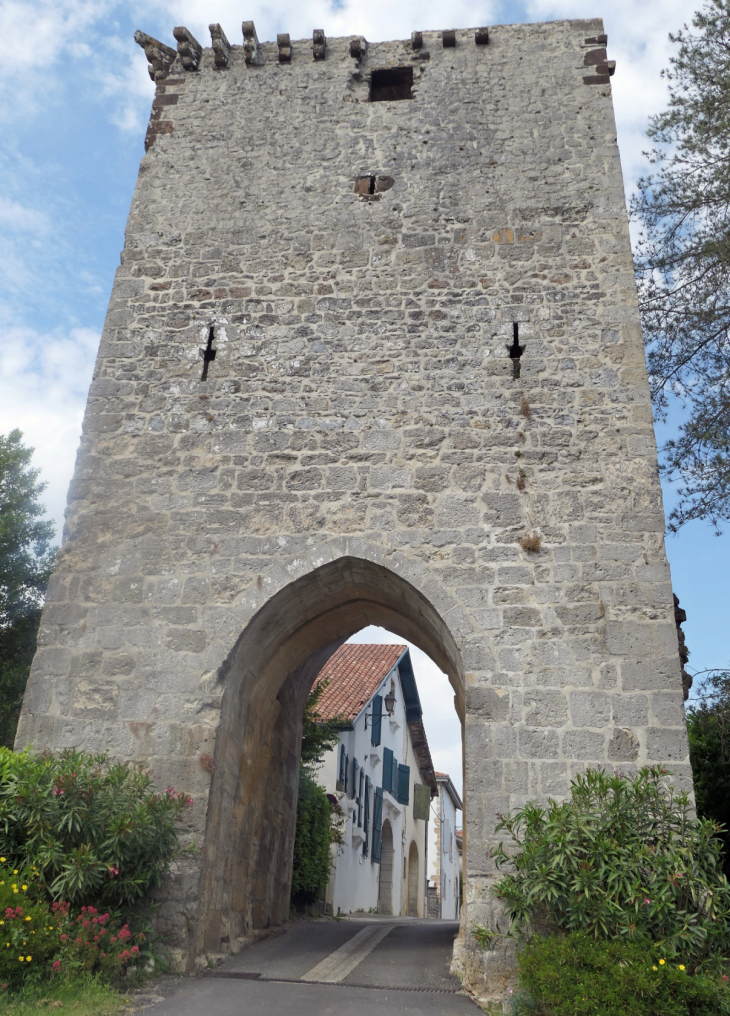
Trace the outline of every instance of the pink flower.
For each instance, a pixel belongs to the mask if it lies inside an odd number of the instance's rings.
[[[139,954],[139,949],[137,945],[133,946],[132,945],[131,952],[134,956]]]
[[[646,898],[645,899],[644,901],[646,905],[650,905],[651,902],[650,899]]]
[[[66,934],[62,934],[60,937],[60,939],[62,942],[66,942],[68,940],[68,936]]]
[[[51,970],[52,972],[56,972],[60,971],[61,967],[61,964],[59,960],[56,960],[52,965]]]
[[[110,875],[112,878],[118,875],[119,873],[119,869],[113,866],[109,866],[108,870]]]

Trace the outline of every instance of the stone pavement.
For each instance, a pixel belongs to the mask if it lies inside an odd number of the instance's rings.
[[[345,1012],[352,1016],[392,1016],[397,1013],[412,1016],[475,1016],[481,1010],[461,989],[460,981],[448,972],[452,946],[459,925],[454,922],[392,918],[365,919],[297,924],[233,957],[198,979],[164,979],[155,993],[149,991],[139,998],[140,1007],[153,1016],[244,1016],[271,1011],[280,1016],[310,1016]]]

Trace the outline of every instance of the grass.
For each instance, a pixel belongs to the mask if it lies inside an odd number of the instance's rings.
[[[56,984],[39,984],[27,986],[16,994],[0,993],[0,1016],[49,1016],[54,1013],[78,1016],[119,1016],[129,1010],[130,999],[109,986],[90,976]]]

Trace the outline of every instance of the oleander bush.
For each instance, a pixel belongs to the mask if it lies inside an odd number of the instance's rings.
[[[150,771],[128,762],[112,763],[105,757],[71,749],[57,754],[16,753],[0,747],[0,853],[12,870],[37,872],[39,898],[65,902],[74,908],[89,904],[104,910],[128,912],[156,887],[181,851],[177,827],[192,799],[170,788],[156,792]]]
[[[676,958],[665,958],[658,949],[639,941],[626,938],[606,940],[585,932],[574,932],[568,935],[534,936],[522,949],[519,956],[520,990],[513,995],[513,1012],[522,1016],[666,1016],[725,1016],[730,1013],[730,992],[727,987],[727,977],[698,972],[691,976],[687,966]]]
[[[692,974],[703,968],[719,975],[725,972],[730,951],[730,887],[723,872],[723,847],[717,822],[695,818],[688,797],[668,785],[666,769],[644,768],[632,778],[592,769],[572,781],[570,797],[560,804],[550,800],[546,808],[533,803],[501,819],[496,830],[509,832],[512,843],[501,844],[494,854],[498,866],[512,868],[493,889],[506,906],[511,922],[509,934],[527,938],[536,931],[542,934],[581,932],[596,939],[635,941],[660,950],[667,962],[678,959]],[[472,929],[483,945],[489,944],[490,933],[479,927]]]

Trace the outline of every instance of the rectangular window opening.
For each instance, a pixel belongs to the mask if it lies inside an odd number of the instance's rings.
[[[412,98],[413,67],[398,67],[373,71],[371,80],[370,97],[370,102],[385,101],[394,101]]]

